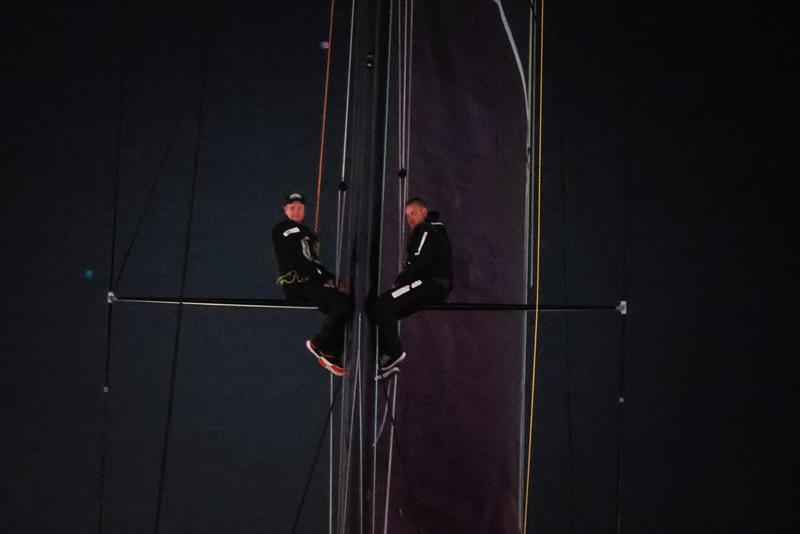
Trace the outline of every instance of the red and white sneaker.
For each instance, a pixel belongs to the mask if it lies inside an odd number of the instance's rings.
[[[345,376],[345,369],[341,357],[336,357],[326,353],[319,349],[311,340],[306,340],[306,348],[316,357],[319,364],[336,376]]]

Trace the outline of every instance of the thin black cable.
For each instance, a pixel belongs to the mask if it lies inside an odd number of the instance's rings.
[[[622,478],[621,474],[622,456],[622,435],[624,419],[624,402],[625,398],[624,369],[626,354],[625,348],[626,340],[626,316],[623,315],[621,319],[621,325],[619,385],[619,392],[617,416],[617,453],[616,458],[617,492],[617,496],[615,504],[615,532],[618,534],[621,532],[621,508],[620,503],[622,495]]]
[[[226,307],[251,307],[295,309],[316,309],[315,305],[280,299],[238,299],[207,297],[182,297],[178,296],[162,297],[115,295],[112,299],[112,303],[139,303],[154,304],[211,306]],[[579,305],[543,304],[536,308],[535,304],[479,303],[445,303],[423,305],[420,310],[429,311],[524,311],[555,312],[559,313],[566,312],[620,312],[620,307],[612,305]]]
[[[406,483],[406,496],[409,503],[417,534],[423,533],[419,524],[416,512],[416,508],[410,487],[410,479],[405,467],[405,463],[400,444],[400,434],[397,427],[392,410],[388,410],[390,421],[395,434],[395,444],[402,473]],[[387,403],[391,402],[388,394],[388,390],[386,384],[387,380],[382,378],[384,397]],[[395,379],[398,377],[395,374]]]
[[[203,77],[201,87],[196,132],[194,161],[193,162],[192,179],[186,235],[184,250],[184,259],[182,268],[180,294],[182,299],[185,291],[186,278],[191,242],[191,230],[193,218],[201,139],[202,137],[205,93],[208,75],[208,67],[212,37],[216,26],[216,18],[212,9],[209,13],[209,21],[203,55]],[[157,498],[156,514],[154,526],[154,534],[158,534],[160,525],[166,464],[169,450],[169,434],[174,408],[174,394],[180,342],[183,310],[184,306],[178,306],[175,338],[170,373],[170,381],[167,416],[165,426]]]
[[[621,472],[622,460],[622,435],[624,427],[625,378],[627,315],[621,315],[621,330],[619,372],[618,406],[617,413],[617,454],[616,461],[617,491],[615,507],[615,522],[617,534],[621,533],[621,516],[622,480]],[[630,171],[631,109],[630,86],[629,84],[624,135],[626,152],[624,212],[623,243],[622,286],[623,290],[622,297],[627,300],[627,272],[630,232]]]
[[[564,354],[565,364],[566,386],[567,420],[567,440],[568,462],[568,474],[569,484],[568,488],[569,502],[569,528],[571,533],[575,533],[575,524],[574,515],[575,511],[574,494],[574,454],[572,428],[572,398],[571,375],[570,357],[569,348],[569,317],[565,313],[563,317],[564,335]]]
[[[196,85],[197,79],[202,70],[204,58],[201,58],[194,76],[193,75],[188,90],[181,106],[163,154],[161,160],[160,164],[152,183],[132,236],[121,262],[119,272],[115,277],[112,269],[112,276],[114,281],[111,286],[110,290],[115,290],[118,286],[127,265],[128,260],[142,228],[145,217],[149,213],[153,199],[167,162],[171,154],[178,130],[183,122],[184,117]]]
[[[333,398],[330,404],[324,427],[321,432],[313,461],[307,478],[302,496],[297,510],[292,528],[291,533],[294,534],[298,525],[304,503],[308,493],[315,468],[323,445],[327,434],[328,427],[332,418],[333,411],[336,405],[336,401],[344,379],[344,377],[338,384],[334,392]]]
[[[119,35],[120,63],[118,108],[117,113],[117,129],[115,159],[116,157],[112,212],[111,245],[107,291],[111,292],[115,268],[116,235],[120,176],[122,133],[126,59],[127,53],[127,22],[128,18],[127,2],[123,0],[122,5],[123,10],[121,28],[117,35]],[[109,416],[108,399],[110,372],[113,307],[111,302],[107,302],[106,331],[106,352],[103,389],[103,429],[101,437],[101,449],[98,506],[98,533],[102,533],[103,527],[106,484],[106,465],[108,441],[108,422]]]

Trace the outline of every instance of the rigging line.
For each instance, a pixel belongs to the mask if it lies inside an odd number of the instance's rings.
[[[541,202],[542,164],[541,160],[542,154],[542,112],[544,33],[544,0],[540,0],[539,27],[539,73],[537,145],[537,174],[536,201],[537,211],[536,215],[535,270],[535,311],[532,353],[531,388],[529,415],[528,442],[523,523],[523,534],[527,534],[530,480],[533,440],[534,403],[535,395],[536,361],[537,357],[540,293],[541,233]]]
[[[123,1],[122,29],[119,33],[120,58],[119,97],[117,124],[115,178],[113,196],[110,262],[107,289],[111,291],[114,278],[115,266],[116,236],[120,174],[120,167],[124,103],[125,71],[127,52],[127,27],[128,15],[127,2]],[[103,428],[101,436],[101,449],[98,505],[98,532],[102,532],[104,517],[105,491],[106,491],[105,478],[108,441],[108,397],[110,373],[113,306],[110,301],[107,305],[106,330],[106,352],[103,389]]]
[[[347,518],[349,487],[349,477],[351,465],[351,452],[353,440],[353,432],[355,416],[356,396],[358,389],[358,384],[360,373],[360,359],[356,358],[356,366],[350,412],[350,416],[348,424],[349,428],[349,434],[346,447],[345,446],[346,454],[344,476],[344,489],[343,494],[344,503],[340,511],[342,515],[342,519],[340,523],[340,532],[344,531]]]
[[[398,150],[397,159],[398,169],[402,169],[403,165],[402,127],[403,117],[402,109],[403,93],[403,89],[402,80],[404,79],[403,74],[404,63],[403,58],[402,35],[402,30],[403,8],[405,0],[399,0],[399,12],[397,20],[397,74],[398,78],[397,95],[397,119],[398,129],[397,142]]]
[[[568,492],[569,532],[574,534],[575,528],[574,514],[575,510],[574,487],[574,453],[572,429],[572,397],[571,376],[569,342],[569,317],[565,314],[563,317],[564,333],[564,351],[566,382],[567,428],[568,479]]]
[[[522,84],[526,112],[526,116],[530,113],[529,108],[527,89],[526,87],[524,70],[522,65],[517,47],[503,8],[501,0],[493,0],[498,8],[502,23],[505,29],[514,57],[519,73]]]
[[[209,22],[205,42],[203,58],[203,77],[200,92],[199,106],[196,130],[195,145],[192,173],[192,178],[183,263],[181,277],[180,293],[181,301],[185,293],[186,279],[191,242],[191,230],[194,212],[197,177],[199,164],[200,148],[204,123],[203,119],[210,53],[212,38],[218,22],[214,8],[209,13]],[[170,381],[167,416],[164,431],[164,437],[160,468],[154,528],[154,534],[158,534],[160,525],[166,464],[169,450],[169,433],[174,409],[175,385],[177,372],[183,311],[184,306],[179,305],[177,315],[175,340],[170,370]]]
[[[338,507],[339,519],[337,527],[339,532],[344,532],[347,516],[347,512],[349,488],[349,475],[351,463],[351,458],[352,440],[356,394],[358,393],[358,386],[360,374],[360,350],[361,328],[361,315],[359,313],[356,330],[356,339],[358,340],[356,352],[356,369],[354,374],[352,399],[350,406],[349,435],[347,440],[344,439],[344,432],[340,433],[340,462],[339,495],[340,506]],[[346,416],[345,404],[342,407],[342,428],[344,428],[345,414]],[[343,462],[345,465],[345,470],[340,469]],[[353,375],[345,375],[345,380]],[[345,368],[349,368],[349,363],[346,362]],[[347,342],[345,338],[345,346],[347,346]],[[344,499],[342,504],[342,494]]]
[[[626,330],[627,319],[622,315],[621,322],[620,354],[619,363],[619,390],[617,420],[617,443],[616,466],[617,481],[615,511],[615,530],[616,534],[621,533],[622,521],[622,510],[620,504],[622,496],[622,478],[621,474],[622,460],[622,436],[624,421],[624,412],[625,390],[624,376],[626,355]]]
[[[530,302],[530,288],[533,284],[532,278],[531,237],[531,221],[533,161],[532,144],[534,136],[534,123],[531,119],[529,106],[527,117],[527,122],[525,146],[526,150],[526,159],[524,205],[524,254],[523,267],[524,277],[522,285],[522,293],[526,302]],[[522,342],[521,367],[520,371],[521,383],[520,391],[519,440],[517,503],[517,526],[518,532],[522,532],[524,483],[526,434],[525,429],[525,413],[527,382],[527,351],[529,336],[529,327],[527,313],[522,325],[521,338]],[[527,93],[529,102],[533,102],[533,92],[534,53],[533,44],[535,40],[534,9],[530,6],[528,24],[527,85]]]
[[[380,194],[381,207],[385,205],[386,182],[386,173],[388,153],[388,134],[390,94],[389,88],[391,80],[392,40],[391,35],[394,13],[394,0],[389,0],[388,30],[386,61],[386,89],[384,99],[382,156],[381,167],[381,185]],[[378,393],[378,384],[373,383],[373,436],[377,429]],[[376,463],[377,459],[377,449],[373,448],[372,453],[372,486],[373,494],[376,487],[377,473]],[[375,533],[376,509],[376,501],[373,497],[370,508],[371,528],[370,532]],[[383,217],[378,217],[378,225],[379,243],[383,243],[384,224]],[[376,327],[375,352],[374,362],[377,367],[378,355],[377,337],[378,331]],[[378,265],[382,265],[383,247],[378,247]],[[376,286],[380,288],[381,278],[381,273],[379,268],[377,274]]]
[[[314,229],[315,233],[319,233],[319,223],[320,199],[324,157],[324,148],[329,84],[330,74],[330,67],[333,44],[332,40],[335,5],[335,0],[331,0],[330,9],[329,21],[328,44],[324,87],[322,120],[320,140],[319,158],[316,197],[315,216]]]
[[[384,523],[383,534],[387,534],[388,530],[388,519],[391,485],[393,451],[394,433],[395,429],[393,425],[390,429],[389,448],[389,455],[387,469],[387,478],[384,499],[385,504],[384,509]],[[393,378],[393,383],[392,406],[391,411],[394,416],[396,407],[397,391],[397,386],[399,378],[399,373],[396,373]]]
[[[404,189],[403,196],[404,204],[408,197],[408,192],[410,177],[410,156],[411,128],[411,98],[413,93],[412,89],[413,57],[413,42],[414,0],[410,0],[411,2],[409,32],[408,56],[407,77],[406,116],[406,139],[405,144],[406,162],[404,167],[406,171],[406,176],[404,180]]]
[[[408,89],[409,53],[409,4],[410,0],[405,0],[405,6],[403,34],[403,54],[404,60],[403,77],[403,145],[403,168],[407,167],[409,156],[406,141],[408,126],[407,120],[408,110],[408,98],[409,94]]]
[[[312,463],[295,517],[291,532],[293,534],[295,533],[298,525],[301,514],[310,486],[315,468],[326,437],[328,433],[328,427],[330,423],[335,405],[343,380],[340,380],[336,388],[333,396],[333,400],[330,404],[323,429],[320,435]]]
[[[118,286],[127,265],[128,260],[139,235],[146,216],[149,212],[158,185],[162,177],[179,129],[181,125],[193,93],[197,79],[195,78],[191,83],[186,95],[181,106],[174,126],[171,133],[166,147],[162,156],[160,164],[155,177],[152,183],[136,225],[131,239],[120,263],[120,269],[116,276],[112,285],[112,290]],[[196,74],[200,74],[202,65],[198,65],[198,70]]]
[[[352,62],[353,41],[355,10],[355,0],[351,0],[351,4],[350,25],[348,43],[348,56],[346,86],[345,112],[342,150],[340,183],[338,188],[337,201],[336,243],[335,258],[335,272],[337,284],[342,275],[340,271],[343,243],[344,212],[346,205],[346,185],[345,180],[347,147],[348,145],[349,121],[350,95]],[[329,46],[333,45],[329,41]]]
[[[405,238],[404,211],[408,188],[409,146],[408,141],[409,123],[408,125],[410,90],[409,84],[410,58],[410,52],[409,21],[410,17],[409,0],[405,0],[405,8],[403,16],[403,32],[402,36],[403,58],[403,73],[401,82],[402,90],[402,117],[401,122],[402,128],[398,133],[399,140],[402,147],[402,161],[400,166],[404,172],[398,186],[399,224],[398,239],[398,269],[402,271],[403,247]]]
[[[345,442],[346,437],[343,431],[345,427],[348,404],[344,401],[349,398],[350,381],[349,380],[352,375],[352,369],[350,369],[351,373],[345,375],[342,379],[342,385],[339,421],[338,442],[338,473],[337,482],[338,486],[337,501],[337,510],[339,520],[342,514],[342,510],[343,466],[345,462],[344,456],[346,447]],[[342,356],[345,369],[349,369],[350,363],[346,351]],[[337,422],[334,417],[331,427],[331,442],[333,442],[333,428]],[[331,466],[331,474],[334,472]]]
[[[621,505],[623,480],[621,471],[622,465],[622,445],[625,417],[624,405],[626,391],[625,376],[627,319],[625,315],[621,319],[620,353],[619,362],[619,382],[618,391],[616,468],[617,480],[615,514],[616,534],[621,533],[622,523],[622,512]],[[628,252],[630,237],[630,184],[631,170],[630,166],[631,140],[631,113],[630,82],[628,82],[626,94],[627,99],[624,136],[626,162],[625,169],[625,180],[623,228],[622,279],[622,297],[627,299],[627,278]]]
[[[271,308],[305,310],[313,310],[318,308],[314,305],[295,301],[276,299],[236,299],[214,298],[203,299],[192,297],[140,297],[118,296],[108,296],[111,303],[140,303],[166,305],[201,306],[240,308]],[[585,305],[541,304],[537,307],[533,304],[481,303],[464,303],[455,302],[449,303],[425,305],[420,309],[430,311],[535,311],[542,312],[588,312],[592,313],[605,312],[625,313],[624,302],[617,305]]]
[[[411,56],[410,55],[410,36],[411,0],[405,0],[405,6],[403,36],[404,66],[403,73],[404,77],[403,82],[403,167],[407,172],[410,159],[408,142],[409,122],[408,123],[409,108],[410,90],[409,81]]]
[[[329,467],[328,490],[328,498],[329,502],[328,511],[328,533],[333,534],[333,434],[334,432],[333,425],[329,425],[329,452]],[[329,373],[329,405],[334,404],[334,397],[333,374]]]
[[[336,237],[335,264],[335,271],[334,269],[337,285],[341,277],[341,264],[343,244],[344,211],[346,202],[346,192],[340,190],[337,195]]]
[[[343,143],[342,154],[341,177],[341,181],[344,181],[346,165],[346,155],[348,139],[349,119],[350,97],[351,76],[352,62],[352,55],[354,27],[355,7],[356,0],[351,0],[350,30],[348,48],[348,59],[346,85],[346,93],[345,110]]]
[[[363,452],[364,438],[363,395],[364,397],[363,384],[363,375],[359,375],[359,379],[356,385],[358,393],[358,460],[357,464],[358,468],[358,512],[359,534],[363,534],[364,518],[364,468],[364,452]],[[359,362],[361,361],[360,343],[357,357]],[[359,339],[361,339],[360,328],[361,325],[359,316]]]
[[[390,411],[390,419],[391,427],[397,436],[394,444],[397,450],[398,459],[400,464],[402,474],[406,482],[406,495],[408,499],[409,505],[414,522],[417,534],[421,534],[421,528],[419,524],[416,512],[416,508],[410,487],[410,479],[406,470],[404,456],[402,452],[400,444],[401,436],[396,424],[396,419]],[[380,380],[383,384],[382,390],[387,403],[391,402],[388,393],[388,389],[385,383],[387,380]],[[395,377],[399,376],[396,373]]]
[[[407,6],[407,0],[400,0],[397,21],[397,101],[397,144],[398,148],[397,159],[398,176],[397,189],[398,236],[398,253],[397,260],[398,270],[402,269],[403,231],[403,210],[402,191],[404,178],[403,171],[405,164],[404,145],[404,109],[403,104],[405,97],[405,49],[403,35],[403,23]]]

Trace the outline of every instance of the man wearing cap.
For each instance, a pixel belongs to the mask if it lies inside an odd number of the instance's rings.
[[[418,311],[424,304],[444,302],[450,292],[453,273],[452,247],[444,224],[439,221],[438,213],[433,211],[429,212],[425,202],[416,196],[407,202],[405,208],[406,223],[412,231],[407,241],[406,256],[403,269],[396,278],[394,286],[377,299],[373,308],[373,316],[379,329],[379,348],[378,377],[385,378],[399,370],[397,366],[406,356],[399,337],[397,328],[398,320]]]
[[[349,296],[339,290],[335,276],[324,268],[319,261],[319,240],[312,230],[302,224],[305,216],[305,199],[300,193],[293,193],[284,198],[283,209],[286,218],[274,226],[272,233],[272,243],[280,274],[277,280],[289,301],[315,304],[327,316],[319,333],[306,342],[306,347],[317,359],[321,365],[337,376],[343,376],[345,372],[342,355],[344,336],[344,327],[353,310],[353,305]]]

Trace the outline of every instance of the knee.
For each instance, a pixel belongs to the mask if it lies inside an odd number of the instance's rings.
[[[390,300],[391,298],[388,293],[384,293],[377,298],[374,302],[371,309],[373,317],[377,319],[384,317],[390,313],[390,308],[391,304]]]
[[[338,300],[336,304],[331,311],[331,316],[337,319],[345,320],[351,316],[353,312],[354,306],[352,299],[349,296],[342,294]]]

